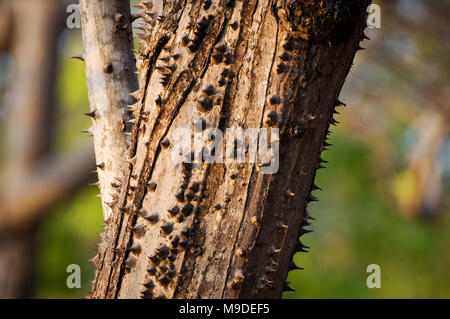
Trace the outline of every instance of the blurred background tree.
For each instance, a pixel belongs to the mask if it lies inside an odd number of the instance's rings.
[[[325,190],[315,193],[321,201],[311,205],[311,215],[317,219],[312,224],[313,233],[303,237],[312,252],[296,254],[295,261],[306,270],[290,272],[289,279],[297,292],[283,294],[287,298],[450,298],[450,251],[449,176],[450,172],[449,107],[449,29],[450,1],[414,0],[373,1],[381,6],[381,29],[368,29],[367,50],[359,54],[340,99],[348,104],[339,119],[341,123],[333,132],[331,151],[324,153],[329,167],[319,172],[318,185]],[[89,119],[80,115],[89,111],[83,64],[68,58],[82,52],[81,30],[65,28],[67,5],[78,1],[34,0],[0,0],[0,166],[0,297],[81,298],[88,293],[95,268],[86,261],[94,255],[93,246],[100,241],[95,232],[101,232],[102,213],[97,188],[86,186],[96,178],[90,173],[93,157],[89,139],[79,132],[90,126]],[[80,264],[82,271],[82,289],[66,288],[66,267],[70,264]],[[366,266],[374,263],[381,266],[381,289],[369,289],[366,285]]]
[[[1,120],[2,140],[0,199],[0,297],[5,298],[30,296],[32,284],[35,280],[34,271],[37,250],[36,237],[40,230],[40,224],[48,210],[61,200],[71,194],[73,190],[87,181],[93,156],[92,145],[83,145],[73,149],[60,131],[61,119],[62,101],[55,96],[58,88],[58,64],[60,37],[65,25],[65,19],[63,14],[64,3],[60,1],[37,0],[33,1],[0,1],[2,27],[0,31],[3,77]],[[58,149],[58,144],[64,145]]]

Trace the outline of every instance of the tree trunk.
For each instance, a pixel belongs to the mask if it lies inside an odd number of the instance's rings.
[[[137,55],[137,64],[140,75],[140,89],[136,95],[138,102],[131,107],[134,116],[129,159],[113,210],[94,261],[97,270],[90,298],[278,298],[288,287],[284,282],[289,270],[296,268],[292,260],[293,254],[306,248],[299,240],[310,220],[306,205],[315,199],[312,195],[316,170],[322,167],[321,152],[326,149],[329,124],[336,124],[333,117],[339,94],[363,35],[368,1],[283,1],[279,0],[219,1],[173,1],[141,4],[143,24],[142,46]],[[191,127],[193,122],[224,131],[229,127],[254,128],[279,128],[279,140],[275,131],[271,131],[271,164],[279,158],[279,171],[267,174],[267,164],[259,157],[257,162],[240,163],[236,161],[180,163],[171,158],[178,145],[172,138],[178,128]],[[195,148],[194,156],[211,142],[203,141],[199,148]],[[240,139],[237,143],[239,150],[243,150]],[[103,32],[113,32],[103,27]]]

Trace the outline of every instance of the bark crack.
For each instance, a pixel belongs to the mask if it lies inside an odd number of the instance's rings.
[[[226,272],[226,278],[228,278],[229,277],[236,246],[237,243],[239,239],[239,234],[246,215],[246,211],[244,210],[239,224],[237,233],[235,238],[233,242],[231,253]],[[254,8],[250,18],[249,25],[252,25],[258,6],[259,0],[257,0],[254,6]],[[237,73],[236,80],[236,90],[238,89],[239,81],[239,73],[240,75],[243,68],[243,64],[242,64]],[[226,291],[227,281],[228,280],[224,280],[224,285],[222,289],[222,293],[221,297],[223,298]],[[248,40],[246,43],[246,48],[243,54],[243,57],[245,57],[248,51]],[[258,30],[260,30],[261,25],[259,25]],[[254,59],[252,63],[253,65],[254,61]],[[259,34],[259,32],[255,33]],[[247,202],[247,198],[246,196],[246,200]]]

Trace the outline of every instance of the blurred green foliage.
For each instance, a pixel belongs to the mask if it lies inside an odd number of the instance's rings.
[[[38,242],[37,269],[37,277],[34,297],[39,298],[82,298],[90,292],[90,282],[94,276],[94,266],[87,262],[95,255],[94,246],[100,240],[97,234],[102,231],[102,213],[100,200],[94,197],[99,192],[91,188],[83,188],[79,193],[75,194],[74,198],[67,202],[59,205],[53,209],[50,215],[42,224]],[[69,274],[65,270],[69,264],[78,264],[81,268],[81,289],[69,289],[66,285],[66,279]]]
[[[447,212],[438,220],[429,223],[419,219],[406,220],[396,209],[394,203],[388,201],[376,186],[369,159],[370,150],[362,143],[343,132],[339,127],[331,139],[333,146],[323,157],[329,162],[327,169],[321,170],[316,180],[323,191],[315,191],[320,201],[310,206],[310,214],[316,219],[310,228],[315,232],[304,236],[302,240],[306,245],[311,247],[309,253],[297,253],[294,259],[297,265],[306,269],[291,271],[288,278],[296,292],[283,294],[285,298],[450,298],[450,275],[448,271],[450,263],[450,251],[447,246],[450,241],[450,216]],[[381,268],[381,289],[369,289],[366,285],[366,267],[370,264],[378,264]],[[343,112],[351,112],[350,108]]]

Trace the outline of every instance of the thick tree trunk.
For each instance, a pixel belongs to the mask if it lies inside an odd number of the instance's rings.
[[[82,28],[84,51],[78,58],[84,60],[85,64],[90,110],[88,114],[92,119],[93,125],[87,132],[94,135],[94,142],[98,176],[99,180],[98,185],[101,191],[104,219],[108,220],[112,212],[112,206],[116,203],[117,199],[114,194],[125,171],[126,159],[125,155],[128,149],[129,139],[127,135],[128,121],[127,107],[134,99],[128,95],[138,88],[134,56],[131,50],[133,46],[131,27],[130,5],[129,1],[111,0],[100,1],[96,0],[84,0],[79,2],[82,15]]]
[[[143,39],[137,63],[141,77],[137,104],[131,106],[135,116],[128,166],[101,244],[93,261],[97,268],[91,298],[277,298],[288,287],[284,284],[288,271],[294,268],[292,257],[295,252],[306,250],[298,238],[304,233],[310,217],[306,211],[307,204],[315,199],[311,194],[316,170],[321,167],[320,153],[325,149],[329,124],[335,124],[333,117],[339,94],[363,35],[368,1],[280,1],[261,0],[237,1],[173,1],[142,3]],[[255,128],[279,128],[279,141],[272,139],[273,145],[279,144],[279,171],[273,174],[264,174],[264,163],[179,163],[171,158],[176,146],[171,136],[178,128],[191,127],[194,121],[224,131],[230,127]],[[278,155],[275,149],[271,154],[274,161]],[[209,143],[203,140],[202,148]]]

